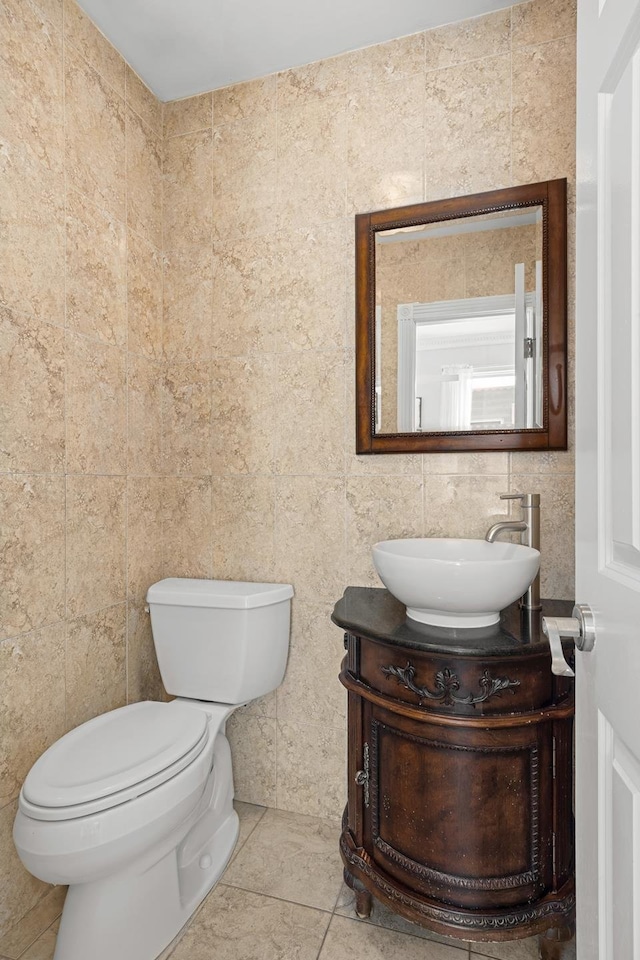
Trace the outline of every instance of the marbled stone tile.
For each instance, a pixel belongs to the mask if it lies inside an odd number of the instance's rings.
[[[494,960],[538,960],[539,954],[539,944],[538,937],[531,937],[520,940],[497,943],[489,942],[471,944],[471,958],[479,956],[494,958]]]
[[[165,252],[163,278],[163,333],[164,353],[167,359],[178,361],[198,361],[211,357],[213,350],[213,267],[211,245],[200,247],[192,247]]]
[[[347,212],[351,214],[373,209],[397,206],[401,204],[417,202],[423,199],[424,156],[425,152],[424,103],[424,74],[420,73],[404,80],[376,84],[351,96],[349,100],[347,122],[348,135]]]
[[[157,248],[161,247],[163,242],[162,229],[162,203],[163,187],[162,164],[162,140],[145,125],[131,108],[126,109],[126,165],[127,187],[127,220],[129,228],[142,235]]]
[[[490,475],[508,475],[510,468],[509,454],[498,451],[494,452],[472,451],[474,452],[450,453],[431,453],[423,455],[423,474],[435,475],[439,474],[452,475],[471,475],[475,476]]]
[[[576,59],[575,36],[566,38],[513,52],[512,166],[514,183],[526,183],[566,176],[572,179],[575,171],[575,109]]]
[[[342,219],[327,223],[279,233],[276,242],[277,264],[277,308],[278,312],[277,343],[278,350],[339,349],[344,345],[347,307],[347,250],[352,238],[353,224]]]
[[[211,481],[209,477],[193,478],[176,477],[164,479],[163,502],[164,506],[163,527],[163,561],[165,577],[211,578],[212,574],[211,520],[212,514]]]
[[[0,306],[0,405],[2,409],[3,437],[0,452],[0,470],[41,473],[61,473],[64,467],[65,438],[64,417],[64,331],[60,328],[54,327]]]
[[[572,474],[564,475],[526,475],[513,473],[511,477],[511,491],[539,493],[541,497],[540,510],[541,536],[541,593],[543,597],[573,600],[575,596],[575,555],[574,478]],[[513,507],[514,515],[519,516],[519,506],[514,502]]]
[[[275,358],[271,356],[238,359],[214,360],[211,369],[212,391],[211,468],[213,475],[258,473],[267,474],[272,472],[274,464],[275,421],[278,398],[275,379],[276,373]]]
[[[214,571],[217,578],[263,582],[272,582],[274,573],[275,480],[271,477],[253,476],[216,477],[212,478],[213,518],[212,534]]]
[[[0,714],[3,736],[0,741],[0,807],[17,796],[29,770],[38,757],[65,732],[65,657],[64,624],[58,623],[0,644],[0,679],[3,693]]]
[[[69,476],[67,480],[67,615],[74,618],[125,600],[126,589],[125,520],[126,516],[126,482],[124,478],[103,476]]]
[[[570,429],[570,448],[566,451],[539,451],[513,452],[510,456],[512,474],[550,474],[554,475],[563,474],[573,475],[575,470],[575,459],[572,440],[572,432]]]
[[[64,324],[64,251],[65,235],[64,212],[64,181],[62,173],[46,166],[31,156],[23,145],[3,141],[0,153],[0,175],[3,185],[0,195],[0,303],[52,323]]]
[[[276,197],[276,110],[268,110],[244,120],[214,126],[213,135],[213,195],[216,214],[213,226],[213,239],[227,241],[250,235],[265,235],[273,232],[277,212]]]
[[[365,586],[381,586],[373,565],[371,550],[373,544],[381,540],[410,537],[421,537],[423,533],[423,482],[421,477],[401,476],[381,477],[348,477],[347,482],[347,565],[350,583]]]
[[[296,476],[278,478],[276,490],[276,578],[278,582],[293,583],[298,599],[334,601],[342,594],[345,580],[345,550],[344,541],[345,519],[345,483],[341,478]]]
[[[64,616],[64,567],[65,559],[64,528],[65,506],[64,481],[61,477],[25,476],[2,476],[0,480],[0,514],[3,518],[3,548],[0,554],[2,589],[0,593],[0,638],[15,636],[60,619]]]
[[[89,340],[68,332],[66,338],[66,425],[67,469],[71,473],[125,474],[126,468],[126,354],[119,348]]]
[[[276,424],[276,471],[281,474],[313,473],[335,474],[344,472],[344,455],[343,436],[345,383],[344,358],[341,351],[304,351],[279,356],[277,362],[276,396],[287,396],[287,405],[278,405]]]
[[[510,53],[511,37],[511,7],[495,12],[453,23],[427,31],[425,35],[426,47],[426,70],[439,69],[474,60]]]
[[[124,224],[74,190],[68,190],[67,195],[66,232],[66,314],[67,326],[82,334],[119,346],[125,345],[127,337],[127,265],[126,232]]]
[[[128,607],[127,622],[127,703],[145,700],[165,701],[166,697],[163,687],[154,646],[149,614],[145,610],[145,604],[129,602]]]
[[[122,98],[125,94],[125,61],[115,48],[100,31],[74,0],[64,0],[64,33],[66,43],[72,45],[75,49],[117,92]]]
[[[364,93],[373,86],[390,81],[407,81],[411,78],[424,72],[425,58],[425,33],[419,32],[382,43],[371,45],[347,54],[342,58],[348,66],[348,89],[350,95]]]
[[[206,93],[200,95],[164,103],[163,110],[164,137],[167,138],[212,129],[212,93]]]
[[[346,693],[338,680],[341,662],[344,656],[343,632],[331,622],[332,605],[293,600],[289,655],[284,681],[276,692],[278,719],[291,725],[308,723],[344,728],[346,724]]]
[[[468,951],[468,943],[454,938],[441,936],[427,929],[405,919],[398,914],[394,913],[379,901],[374,900],[373,907],[370,917],[366,918],[359,918],[356,913],[356,897],[354,892],[343,883],[334,912],[337,916],[342,916],[360,922],[373,924],[399,933],[434,941],[464,950],[464,957]]]
[[[128,512],[127,535],[127,595],[131,600],[142,603],[150,585],[163,578],[163,552],[164,479],[160,477],[137,477],[129,476],[127,482]]]
[[[51,887],[51,892],[44,897],[0,940],[0,955],[11,960],[18,960],[33,943],[38,940],[41,934],[49,928],[60,915],[66,894],[66,888],[62,886]]]
[[[66,171],[69,184],[105,209],[118,220],[125,221],[125,110],[123,98],[94,70],[85,62],[67,49],[65,64]]]
[[[211,242],[213,215],[211,172],[212,154],[212,131],[201,131],[165,141],[163,213],[164,233],[164,244],[166,249],[175,249],[191,245],[205,245]]]
[[[508,492],[508,482],[505,476],[425,475],[424,492],[424,536],[436,537],[484,538],[488,529],[493,523],[507,519],[509,501],[500,501],[500,495]]]
[[[277,209],[279,225],[286,227],[300,226],[312,223],[321,223],[345,216],[346,184],[347,169],[346,162],[347,115],[345,98],[328,98],[278,110],[277,173]]]
[[[51,888],[46,884],[30,875],[22,865],[15,850],[12,834],[13,824],[17,810],[17,799],[0,809],[0,936],[2,936],[44,897]]]
[[[332,911],[341,884],[342,868],[338,845],[339,823],[334,821],[269,809],[262,818],[231,867],[227,871],[224,882],[231,886],[326,911]]]
[[[275,719],[277,714],[276,703],[276,691],[271,691],[265,695],[254,700],[239,708],[236,712],[239,727],[241,717],[266,717]]]
[[[36,0],[34,5],[38,7],[48,21],[54,26],[61,27],[63,20],[63,0]]]
[[[229,242],[216,242],[214,246],[213,329],[215,354],[219,356],[244,356],[274,352],[276,346],[279,246],[276,238],[250,236]]]
[[[340,819],[347,797],[346,771],[346,724],[327,728],[324,724],[308,724],[294,723],[278,720],[277,729],[277,807],[287,810],[295,810],[306,815]],[[335,902],[335,888],[333,894]]]
[[[316,960],[330,918],[327,913],[238,889],[221,885],[210,896],[172,955],[173,960],[207,960],[214,955],[219,960],[282,960],[286,957],[292,960]]]
[[[514,47],[530,46],[569,36],[575,38],[577,17],[576,0],[530,0],[512,6],[512,35]]]
[[[227,733],[232,751],[235,794],[241,801],[274,807],[276,800],[276,718],[257,716],[247,716],[233,714],[227,724]]]
[[[129,473],[141,475],[157,475],[163,473],[163,461],[162,450],[163,434],[162,413],[164,369],[160,364],[129,353],[127,360],[128,443],[127,465]]]
[[[243,120],[258,116],[263,113],[274,111],[276,103],[276,75],[269,75],[264,77],[232,85],[213,91],[213,117],[216,125],[224,124],[238,120]]]
[[[234,807],[239,816],[240,824],[239,835],[233,855],[230,861],[232,863],[259,822],[266,812],[266,807],[259,805],[247,803],[242,801],[234,800]]]
[[[369,923],[364,923],[341,916],[333,916],[318,960],[348,960],[355,956],[383,958],[387,960],[461,960],[468,956],[468,946],[456,947],[410,935]]]
[[[163,386],[163,401],[162,406],[164,457],[165,470],[171,475],[204,475],[210,472],[211,389],[209,363],[173,363],[167,366]]]
[[[137,74],[127,64],[126,69],[126,103],[151,129],[156,135],[163,137],[163,105]]]
[[[348,71],[349,63],[347,57],[339,56],[284,70],[276,75],[277,85],[277,100],[278,110],[291,106],[325,98],[343,96],[347,94]]]
[[[66,623],[66,722],[69,730],[96,716],[126,704],[126,604],[122,603],[87,615]]]
[[[53,960],[56,944],[59,922],[56,921],[35,941],[23,955],[22,960]]]
[[[425,113],[426,133],[426,198],[432,199],[503,187],[510,180],[511,94],[511,58],[507,55],[484,59],[427,73]]]
[[[3,142],[22,147],[32,159],[54,172],[62,172],[64,155],[63,119],[62,44],[61,31],[53,27],[31,0],[4,0],[0,13],[0,33],[3,39],[0,55],[0,87],[2,94],[0,105],[0,138]]]
[[[129,231],[127,245],[127,304],[128,332],[127,347],[129,352],[145,356],[149,359],[161,360],[163,356],[162,334],[163,312],[163,268],[161,254],[142,237]]]

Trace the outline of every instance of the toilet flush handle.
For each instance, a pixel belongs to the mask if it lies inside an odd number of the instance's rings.
[[[594,617],[590,607],[584,604],[579,604],[574,606],[571,618],[542,617],[542,629],[549,642],[552,659],[552,671],[555,675],[572,677],[576,675],[565,659],[561,641],[563,637],[574,639],[576,648],[583,652],[590,652],[594,647],[596,636]]]

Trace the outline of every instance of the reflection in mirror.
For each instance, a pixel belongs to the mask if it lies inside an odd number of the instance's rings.
[[[541,428],[543,423],[543,207],[538,204],[494,213],[378,231],[375,235],[375,290],[376,312],[375,347],[375,433],[394,433],[507,430]]]

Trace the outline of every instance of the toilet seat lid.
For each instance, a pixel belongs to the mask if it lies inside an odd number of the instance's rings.
[[[102,800],[98,807],[112,806],[103,799],[123,794],[151,779],[155,786],[164,779],[158,775],[165,771],[172,776],[181,768],[180,760],[190,761],[200,753],[206,743],[207,717],[204,712],[179,702],[163,703],[146,701],[119,708],[88,721],[65,735],[48,749],[33,766],[23,785],[22,794],[28,802],[42,808],[67,808]]]

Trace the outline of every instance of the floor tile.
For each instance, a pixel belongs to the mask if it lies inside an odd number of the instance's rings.
[[[489,958],[493,960],[538,960],[539,954],[539,944],[538,937],[530,937],[525,939],[496,943],[491,942],[479,943],[472,943],[471,948],[471,960],[482,957]],[[563,960],[575,960],[575,939],[564,946]]]
[[[56,886],[26,914],[0,941],[0,960],[5,957],[9,960],[17,960],[60,915],[66,894],[66,887]]]
[[[234,801],[234,806],[239,817],[240,825],[238,840],[228,865],[233,864],[244,844],[251,834],[266,811],[266,807],[240,801]]]
[[[54,954],[59,921],[57,921],[37,939],[22,956],[21,960],[52,960]]]
[[[530,937],[525,939],[498,943],[490,942],[472,944],[471,951],[472,957],[479,956],[494,958],[498,960],[539,960],[538,937]]]
[[[225,874],[224,882],[232,886],[332,912],[340,888],[342,869],[338,846],[339,824],[335,821],[287,813],[268,809]]]
[[[219,885],[207,899],[203,908],[171,956],[172,960],[231,960],[316,960],[331,916],[324,912],[238,889]]]
[[[467,948],[461,949],[376,926],[370,923],[364,923],[334,915],[318,960],[353,960],[359,958],[370,960],[464,960],[468,955]]]
[[[343,883],[335,909],[334,914],[362,922],[368,923],[398,932],[421,938],[438,942],[461,949],[467,953],[469,946],[467,941],[441,936],[405,919],[399,915],[394,913],[381,903],[373,899],[373,909],[370,917],[365,919],[357,917],[355,910],[355,893]]]

